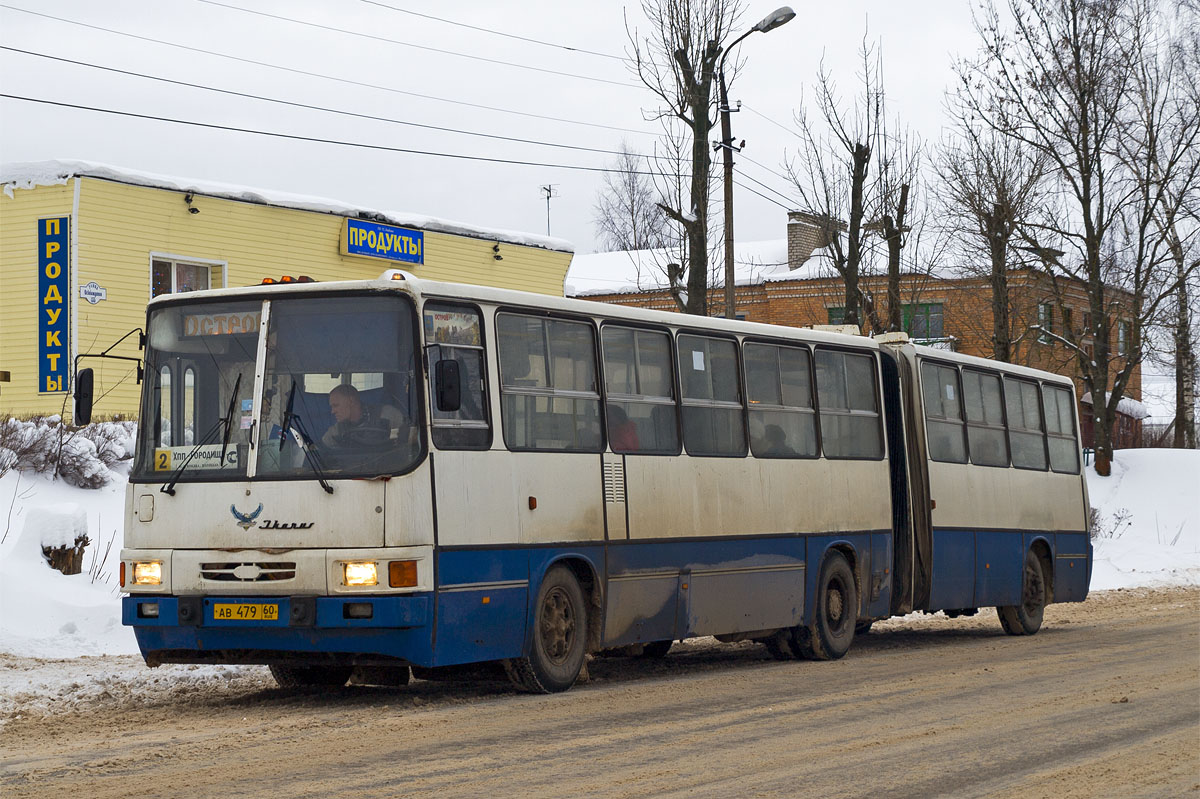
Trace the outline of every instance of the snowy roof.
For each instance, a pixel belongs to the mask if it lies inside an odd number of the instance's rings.
[[[1136,419],[1143,419],[1151,417],[1151,415],[1145,404],[1137,400],[1127,397],[1122,397],[1118,403],[1117,408],[1118,412]],[[1080,403],[1092,404],[1092,397],[1091,392],[1086,392],[1080,399]],[[1106,402],[1110,395],[1107,391],[1105,397]]]
[[[634,293],[667,287],[666,264],[679,260],[678,254],[667,249],[575,254],[565,280],[567,297],[615,293]],[[787,238],[738,243],[735,247],[735,278],[738,285],[757,283],[780,276],[789,277]],[[724,253],[717,253],[710,261],[710,286],[724,286]]]
[[[6,195],[13,198],[14,189],[30,189],[37,186],[64,185],[72,177],[83,176],[140,186],[185,192],[244,202],[359,218],[435,232],[492,240],[562,252],[574,252],[574,246],[566,240],[514,231],[486,228],[409,212],[374,209],[337,200],[184,177],[167,176],[94,162],[75,160],[53,160],[36,162],[17,162],[0,164],[0,182]]]
[[[581,296],[661,290],[667,287],[666,264],[680,258],[676,252],[657,250],[649,250],[578,254],[574,256],[565,281],[566,296]],[[735,285],[755,285],[767,282],[832,278],[838,275],[825,249],[816,249],[812,256],[796,269],[789,269],[787,238],[737,243],[735,247]],[[724,286],[724,254],[721,250],[709,258],[710,287]],[[934,279],[953,279],[963,277],[963,272],[956,267],[948,265],[930,269],[929,276]]]

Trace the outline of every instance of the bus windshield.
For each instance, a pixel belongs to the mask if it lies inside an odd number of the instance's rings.
[[[132,476],[167,481],[186,462],[183,479],[229,479],[246,473],[253,405],[255,367],[262,308],[261,300],[170,306],[155,310],[150,318],[147,338],[146,373],[137,458]]]
[[[133,479],[187,482],[244,478],[273,479],[369,477],[402,473],[416,465],[422,451],[412,304],[405,297],[356,295],[337,297],[284,297],[267,301],[243,301],[170,306],[153,311],[149,325],[146,383],[141,438]],[[266,348],[257,364],[262,313],[268,313]],[[257,375],[262,374],[262,396],[255,397]]]
[[[258,440],[258,476],[265,478],[329,476],[368,476],[400,473],[416,465],[421,449],[412,304],[398,296],[347,296],[343,297],[297,298],[272,302],[268,326],[263,405]]]

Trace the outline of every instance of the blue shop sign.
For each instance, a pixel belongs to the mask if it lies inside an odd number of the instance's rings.
[[[38,256],[37,263],[39,288],[37,298],[39,357],[38,362],[38,393],[67,392],[69,361],[68,301],[70,296],[68,288],[68,267],[69,263],[68,244],[69,216],[38,219],[37,224]]]
[[[399,227],[375,223],[363,220],[347,218],[343,236],[342,254],[360,255],[416,264],[423,264],[423,232]]]

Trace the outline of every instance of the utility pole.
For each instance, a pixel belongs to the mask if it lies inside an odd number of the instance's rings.
[[[552,198],[559,196],[557,189],[557,184],[548,184],[540,187],[546,201],[547,217],[547,236],[551,235],[550,210],[550,203]]]
[[[736,147],[731,133],[730,113],[740,109],[740,100],[737,109],[730,109],[724,67],[725,58],[737,44],[754,32],[768,32],[786,23],[796,16],[790,7],[784,6],[773,12],[735,40],[724,50],[718,63],[719,112],[721,117],[721,142],[714,142],[714,149],[721,149],[723,153],[724,181],[725,249],[725,318],[735,320],[735,276],[733,220],[733,153],[741,151],[745,144],[744,140]]]

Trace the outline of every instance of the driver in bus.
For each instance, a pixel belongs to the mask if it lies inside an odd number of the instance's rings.
[[[339,384],[330,391],[329,398],[330,409],[335,421],[322,437],[322,444],[332,447],[343,447],[354,444],[354,431],[375,429],[386,432],[385,437],[390,438],[395,435],[394,431],[407,424],[402,411],[390,405],[378,407],[366,405],[362,402],[357,389],[350,384]]]

